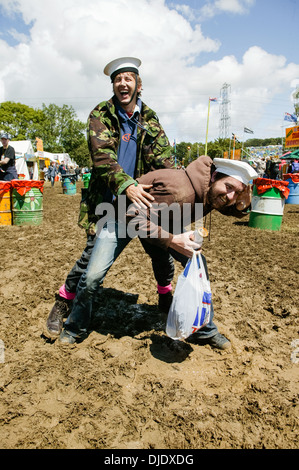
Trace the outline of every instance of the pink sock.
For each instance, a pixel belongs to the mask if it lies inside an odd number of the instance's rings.
[[[74,293],[70,293],[65,289],[65,285],[63,285],[59,290],[59,295],[64,298],[68,300],[73,300],[75,298],[76,294]]]
[[[170,284],[166,286],[159,286],[161,285],[157,284],[157,289],[159,294],[166,294],[172,290],[172,286],[170,282]]]

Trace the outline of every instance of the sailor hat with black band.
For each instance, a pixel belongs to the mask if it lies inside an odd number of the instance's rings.
[[[216,171],[232,177],[236,179],[246,185],[248,185],[250,181],[256,179],[258,176],[257,172],[251,167],[249,163],[241,161],[236,160],[232,160],[220,158],[214,158],[213,163],[216,167]]]
[[[138,58],[130,57],[123,57],[114,60],[107,64],[104,69],[104,74],[110,76],[112,82],[117,74],[125,72],[132,72],[138,74],[139,74],[139,72],[138,68],[141,64],[141,62]]]

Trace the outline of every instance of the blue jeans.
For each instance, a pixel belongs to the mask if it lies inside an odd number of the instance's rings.
[[[18,179],[18,176],[16,168],[13,166],[14,167],[10,167],[5,171],[0,171],[0,180],[3,181],[10,181],[14,179]]]
[[[84,339],[88,334],[88,330],[90,326],[92,317],[93,306],[98,294],[100,285],[102,284],[107,273],[114,262],[131,240],[129,236],[123,237],[126,232],[126,226],[123,222],[110,220],[102,229],[96,240],[88,265],[87,269],[82,275],[79,282],[72,310],[65,323],[65,330],[71,335],[80,340]],[[213,321],[214,310],[211,304],[211,318],[209,324],[197,332],[197,337],[204,339],[214,336],[217,332],[217,328]],[[184,265],[189,260],[185,257],[182,257],[176,252],[170,253]],[[169,256],[167,252],[161,249],[161,262],[163,259],[163,255],[166,263]],[[119,234],[123,235],[120,238]]]
[[[77,339],[84,339],[88,334],[88,329],[91,323],[93,304],[99,290],[99,288],[113,263],[132,239],[129,237],[118,237],[120,230],[126,230],[125,224],[119,221],[111,220],[106,223],[96,240],[88,265],[87,269],[82,275],[79,282],[72,310],[65,323],[65,330]]]

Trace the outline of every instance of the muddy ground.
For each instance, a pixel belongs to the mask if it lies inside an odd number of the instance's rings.
[[[0,364],[0,449],[179,449],[298,449],[298,382],[299,376],[298,263],[299,205],[286,205],[280,232],[255,229],[248,226],[248,216],[241,221],[212,213],[211,241],[205,242],[204,251],[208,262],[215,309],[215,321],[220,331],[230,339],[232,346],[231,352],[213,350],[209,345],[199,346],[191,341],[175,342],[165,335],[165,319],[156,308],[157,296],[150,263],[137,239],[133,240],[112,268],[105,281],[105,290],[95,329],[83,343],[72,346],[61,346],[58,341],[49,341],[44,334],[44,325],[58,289],[85,245],[85,233],[76,226],[82,183],[77,183],[77,195],[62,194],[61,182],[52,187],[45,183],[43,221],[39,227],[1,226],[0,338],[2,342],[2,360]],[[175,281],[182,268],[177,265]]]

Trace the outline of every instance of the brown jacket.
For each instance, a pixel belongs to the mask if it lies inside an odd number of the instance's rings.
[[[138,229],[141,237],[147,237],[148,241],[161,247],[167,249],[173,237],[173,234],[182,233],[186,220],[181,216],[185,213],[185,219],[188,218],[189,223],[195,221],[199,213],[196,209],[197,204],[202,203],[202,210],[201,215],[204,216],[213,210],[207,202],[207,193],[210,185],[211,173],[215,170],[212,159],[207,156],[201,156],[188,165],[187,169],[165,169],[153,171],[137,179],[139,183],[144,184],[153,185],[149,192],[155,199],[152,210],[141,209],[137,210],[131,205],[127,213],[127,222],[130,223],[138,224]],[[221,211],[225,215],[231,215],[240,218],[247,214],[239,211],[233,205]],[[169,206],[176,202],[176,207],[174,211],[169,211]],[[188,204],[190,212],[184,210],[184,204]],[[165,221],[169,222],[165,225]]]

